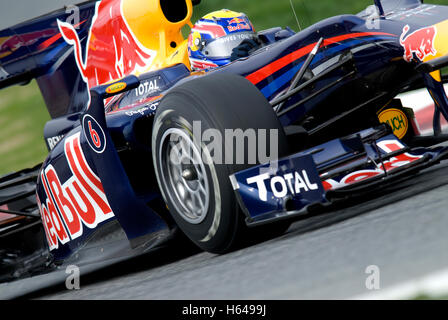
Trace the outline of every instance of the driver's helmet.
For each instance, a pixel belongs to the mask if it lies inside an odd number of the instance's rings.
[[[219,67],[230,63],[230,58],[233,49],[246,39],[253,39],[256,35],[254,28],[248,17],[243,13],[238,13],[227,9],[223,9],[206,15],[197,22],[192,29],[188,41],[188,51],[191,64],[192,70],[204,70]]]

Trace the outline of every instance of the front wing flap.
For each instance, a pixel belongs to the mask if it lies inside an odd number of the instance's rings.
[[[242,171],[231,176],[232,185],[237,194],[238,199],[247,216],[249,225],[278,218],[287,215],[296,214],[301,211],[312,205],[327,203],[323,186],[314,162],[311,155],[297,155]]]
[[[276,161],[241,171],[229,176],[240,205],[246,215],[246,223],[250,226],[268,223],[277,220],[308,214],[312,208],[317,209],[327,207],[339,200],[352,196],[358,196],[381,186],[392,182],[400,177],[413,174],[420,170],[437,163],[448,156],[448,147],[426,148],[419,148],[411,149],[392,134],[388,126],[382,126],[359,132],[351,136],[334,140]]]

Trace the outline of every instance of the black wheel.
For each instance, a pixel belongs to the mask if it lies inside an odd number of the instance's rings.
[[[238,241],[246,228],[243,215],[240,211],[229,177],[233,173],[258,164],[265,159],[259,159],[258,143],[255,162],[253,152],[248,143],[243,143],[243,162],[241,162],[240,153],[236,154],[236,143],[230,146],[224,130],[254,130],[265,129],[269,133],[272,128],[278,132],[278,156],[285,156],[288,151],[287,140],[282,127],[272,108],[259,90],[243,77],[229,74],[211,74],[184,83],[171,90],[162,100],[155,116],[152,137],[153,161],[159,186],[173,218],[182,231],[196,244],[202,249],[214,253],[222,253],[231,249]],[[213,132],[222,136],[221,141],[206,138],[207,133]],[[265,149],[270,151],[270,138],[268,133]],[[221,157],[216,153],[219,148],[222,152]]]

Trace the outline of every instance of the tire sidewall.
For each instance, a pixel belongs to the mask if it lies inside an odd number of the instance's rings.
[[[167,193],[161,180],[163,174],[160,168],[160,164],[155,166],[156,176],[164,199],[176,223],[193,242],[206,251],[216,252],[225,251],[227,246],[221,247],[218,243],[227,242],[222,240],[229,237],[229,233],[235,233],[234,226],[239,224],[238,206],[232,189],[230,183],[225,184],[219,183],[229,178],[229,173],[226,166],[222,164],[216,164],[210,161],[211,157],[206,146],[203,142],[194,139],[195,146],[201,151],[201,156],[210,159],[204,165],[210,190],[209,199],[209,207],[205,218],[200,224],[192,224],[185,220],[177,211]],[[214,127],[209,119],[202,114],[201,116],[191,103],[186,103],[185,100],[176,95],[168,98],[165,102],[165,106],[161,112],[154,125],[154,132],[152,144],[154,163],[159,161],[160,152],[159,148],[163,135],[168,129],[175,128],[180,129],[190,136],[193,136],[193,121],[201,121],[201,131]],[[184,101],[182,105],[179,104],[179,98]]]
[[[162,172],[158,163],[160,142],[166,130],[174,127],[183,128],[185,133],[192,135],[193,121],[200,121],[201,126],[200,139],[207,129],[217,130],[221,135],[222,151],[232,148],[231,143],[224,139],[226,129],[241,130],[277,130],[278,136],[278,157],[285,156],[289,150],[285,133],[281,124],[267,100],[257,88],[246,79],[240,76],[231,74],[216,74],[212,74],[190,80],[178,85],[165,95],[158,107],[155,117],[151,142],[153,153],[153,161],[157,179],[162,194],[175,221],[183,232],[202,249],[214,253],[221,253],[226,252],[241,240],[248,231],[244,221],[245,216],[240,209],[229,176],[234,173],[254,166],[264,162],[256,151],[256,163],[250,164],[249,162],[240,164],[236,160],[236,155],[242,155],[245,160],[249,160],[250,149],[246,143],[242,154],[234,149],[232,162],[228,162],[227,153],[221,163],[215,163],[209,160],[205,165],[209,184],[212,188],[207,216],[201,223],[194,225],[183,218],[174,208],[161,181]],[[198,142],[194,141],[196,146],[205,155],[210,155],[209,151],[202,141]],[[271,146],[270,140],[266,140],[265,151]],[[259,141],[255,147],[259,148]]]

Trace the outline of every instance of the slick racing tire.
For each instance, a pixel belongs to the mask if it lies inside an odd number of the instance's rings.
[[[177,225],[197,246],[206,251],[214,253],[223,253],[230,250],[243,239],[242,234],[248,231],[244,220],[245,216],[239,208],[229,175],[260,163],[264,159],[259,159],[258,142],[255,164],[253,160],[253,151],[249,154],[249,146],[245,139],[243,148],[244,162],[236,158],[241,155],[241,148],[236,155],[237,142],[226,139],[226,130],[245,132],[249,129],[258,133],[261,128],[267,131],[263,145],[263,155],[268,155],[270,148],[270,129],[278,130],[278,157],[285,156],[288,151],[287,140],[283,129],[271,106],[259,90],[243,77],[229,74],[209,74],[183,83],[174,88],[162,99],[155,116],[152,135],[152,144],[153,162],[159,187],[171,214]],[[284,222],[281,226],[281,231],[285,231]]]

